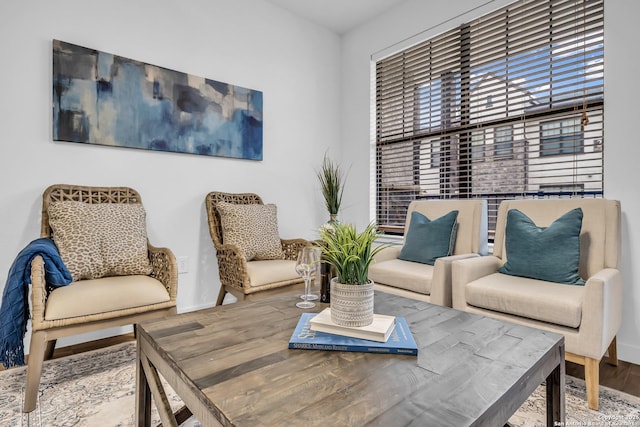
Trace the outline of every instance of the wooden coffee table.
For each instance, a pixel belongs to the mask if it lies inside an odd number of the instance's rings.
[[[152,395],[164,426],[178,425],[157,374],[162,375],[181,398],[190,412],[205,426],[223,425],[228,426],[357,426],[368,425],[391,426],[502,426],[541,383],[546,380],[547,426],[565,421],[564,398],[564,338],[559,335],[380,292],[375,296],[375,312],[405,317],[420,348],[417,356],[288,349],[288,341],[302,311],[294,306],[300,291],[142,322],[137,328],[138,357],[136,414],[138,426],[149,426]],[[326,304],[318,304],[314,311],[325,309]]]

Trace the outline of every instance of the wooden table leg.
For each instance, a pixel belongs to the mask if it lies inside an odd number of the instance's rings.
[[[552,427],[565,424],[565,372],[564,345],[560,349],[561,355],[559,364],[549,375],[546,379],[547,420],[547,426]]]
[[[142,365],[141,356],[141,349],[140,336],[138,333],[137,338],[136,365],[136,425],[139,427],[150,427],[151,423],[151,391]]]
[[[150,407],[150,401],[153,398],[159,416],[163,426],[168,427],[178,427],[177,421],[172,409],[168,398],[161,381],[160,376],[156,368],[148,358],[147,351],[152,351],[150,345],[138,334],[138,346],[137,353],[138,367],[142,374],[137,376],[141,379],[141,384],[144,388],[138,393],[139,409],[138,415],[143,419],[147,419],[146,424],[139,422],[137,427],[148,427],[150,423],[150,416],[147,407]]]

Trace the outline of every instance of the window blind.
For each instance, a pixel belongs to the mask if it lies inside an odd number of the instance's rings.
[[[409,203],[416,199],[483,198],[489,201],[489,229],[493,231],[499,201],[512,198],[601,197],[603,189],[604,65],[603,0],[526,0],[517,2],[378,61],[375,66],[376,221],[384,231],[401,233]]]

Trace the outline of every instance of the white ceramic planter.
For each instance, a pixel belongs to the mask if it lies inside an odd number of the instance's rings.
[[[357,285],[345,284],[337,282],[337,278],[331,278],[330,304],[332,321],[338,325],[352,327],[367,326],[373,322],[374,302],[374,284],[372,281],[368,284],[364,285]]]

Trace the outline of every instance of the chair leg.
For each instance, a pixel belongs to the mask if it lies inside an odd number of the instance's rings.
[[[220,289],[217,299],[216,304],[216,306],[221,305],[222,305],[223,301],[226,294],[225,286],[222,283]]]
[[[38,393],[44,358],[47,346],[46,332],[41,331],[32,332],[28,358],[24,405],[23,412],[32,412],[36,406]]]
[[[44,356],[44,360],[50,360],[53,356],[53,355],[57,341],[56,339],[47,342],[45,351]]]
[[[616,337],[614,337],[609,347],[608,348],[608,354],[607,361],[610,365],[617,366],[618,366],[617,348]]]
[[[585,378],[588,408],[594,410],[598,410],[599,404],[599,361],[595,359],[585,357]]]

